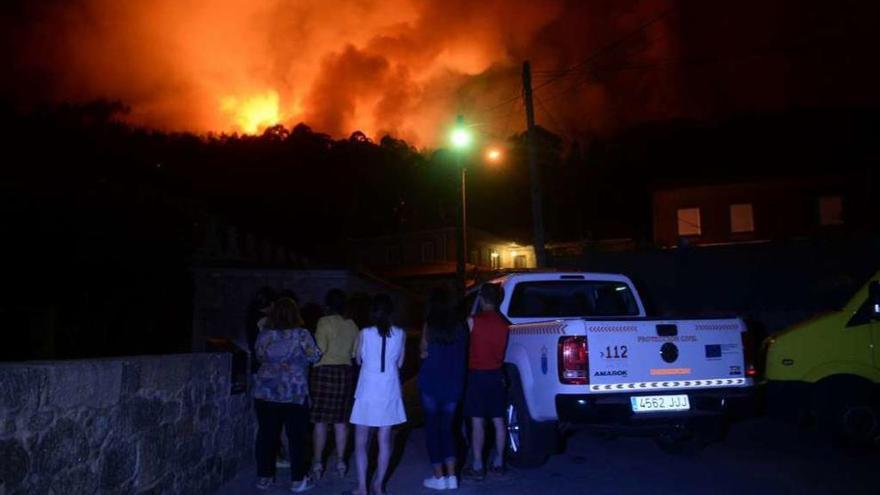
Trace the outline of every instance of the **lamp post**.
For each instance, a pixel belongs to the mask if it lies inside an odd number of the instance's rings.
[[[460,175],[460,192],[459,211],[457,217],[457,263],[456,267],[457,287],[459,296],[463,297],[465,289],[465,282],[466,244],[467,240],[466,229],[466,176],[467,170],[462,155],[471,145],[473,138],[469,130],[465,127],[463,116],[459,115],[456,121],[456,125],[451,132],[450,139],[456,158],[456,162]]]

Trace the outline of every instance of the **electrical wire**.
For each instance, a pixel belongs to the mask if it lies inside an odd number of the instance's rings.
[[[582,69],[588,66],[597,59],[609,52],[614,50],[637,35],[659,22],[675,11],[675,9],[670,7],[664,10],[625,35],[605,45],[585,59],[580,62],[565,69],[553,71],[532,71],[536,74],[547,75],[550,77],[533,88],[533,92],[543,88],[573,74],[577,74]]]
[[[554,126],[557,127],[557,134],[564,134],[563,130],[565,129],[565,126],[561,125],[552,112],[544,104],[541,98],[537,94],[533,94],[534,98],[537,101],[538,105],[542,110],[550,119]]]
[[[499,137],[504,140],[508,139],[507,133],[509,129],[511,118],[516,110],[519,108],[521,109],[523,105],[512,105],[510,111],[505,119],[504,129]],[[515,102],[522,103],[519,97]]]

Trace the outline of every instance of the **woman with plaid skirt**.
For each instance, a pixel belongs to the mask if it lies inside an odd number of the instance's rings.
[[[315,338],[316,342],[322,353],[322,359],[312,368],[310,388],[312,401],[311,420],[314,424],[314,448],[312,470],[312,477],[319,480],[323,473],[323,459],[327,436],[328,424],[334,424],[336,452],[337,456],[335,470],[339,476],[344,476],[348,468],[344,459],[348,435],[348,422],[352,407],[355,381],[352,359],[359,330],[353,321],[342,316],[345,310],[346,296],[340,289],[331,289],[326,296],[327,315],[318,320]]]

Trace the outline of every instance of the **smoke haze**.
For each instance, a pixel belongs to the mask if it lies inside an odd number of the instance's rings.
[[[134,124],[166,130],[205,132],[256,132],[276,122],[290,126],[303,121],[315,129],[339,137],[359,129],[374,138],[389,133],[419,145],[432,145],[458,112],[495,137],[521,128],[522,113],[517,101],[521,61],[530,59],[536,71],[536,88],[555,76],[551,72],[602,53],[594,63],[615,71],[566,77],[538,92],[537,115],[545,126],[566,133],[600,133],[641,121],[710,114],[755,106],[773,107],[789,102],[787,94],[763,96],[761,102],[732,90],[704,94],[690,89],[705,82],[664,63],[694,53],[693,47],[733,45],[755,36],[737,24],[722,31],[687,29],[684,3],[664,0],[573,1],[555,0],[445,0],[338,0],[334,1],[228,0],[39,0],[12,2],[4,16],[4,44],[10,47],[13,76],[3,83],[3,93],[19,102],[119,100],[131,109],[126,118]],[[749,77],[752,84],[784,92],[791,70]],[[753,19],[751,9],[778,21],[787,15],[786,9],[765,9],[762,2],[745,2],[752,6],[739,19]],[[743,74],[728,78],[713,72],[712,84],[729,89],[739,87]],[[768,32],[779,29],[778,22],[759,24]],[[603,54],[602,49],[622,37],[626,40]],[[723,20],[728,13],[721,12],[709,17]],[[684,102],[683,94],[703,99]],[[638,28],[654,18],[658,20],[644,29]]]

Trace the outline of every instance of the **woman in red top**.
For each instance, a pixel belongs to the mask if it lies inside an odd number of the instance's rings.
[[[496,454],[491,466],[492,473],[502,474],[504,469],[503,456],[505,447],[506,431],[503,417],[506,401],[505,381],[502,369],[509,329],[507,321],[498,313],[497,308],[501,301],[501,287],[495,284],[485,284],[481,287],[479,298],[481,311],[468,320],[471,331],[469,351],[469,369],[463,409],[464,415],[472,418],[472,434],[473,466],[462,473],[467,478],[481,480],[485,477],[486,471],[483,465],[483,451],[485,432],[485,418],[492,418],[495,433]]]

